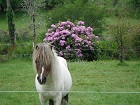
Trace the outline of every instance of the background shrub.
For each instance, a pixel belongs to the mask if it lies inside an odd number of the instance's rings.
[[[102,32],[104,28],[103,27],[104,21],[103,23],[104,9],[100,7],[100,8],[94,4],[91,5],[90,2],[84,2],[84,0],[77,0],[73,2],[67,2],[63,5],[59,5],[47,14],[48,19],[49,18],[47,23],[50,23],[48,27],[52,24],[55,24],[59,22],[60,21],[65,21],[70,20],[72,22],[76,22],[78,20],[84,21],[85,22],[85,26],[92,26],[90,27],[94,28],[94,33],[97,35],[101,35]]]
[[[126,20],[126,17],[121,17],[117,19],[116,22],[109,27],[110,28],[110,32],[112,40],[113,41],[115,42],[117,46],[116,47],[117,53],[118,51],[120,58],[122,55],[122,59],[129,59],[133,57],[134,58],[138,57],[140,55],[136,52],[139,51],[139,47],[138,44],[140,43],[139,32],[140,32],[139,27],[140,29],[139,24],[137,25],[133,25],[129,22],[131,21]]]
[[[100,40],[98,51],[98,59],[102,59],[100,60],[105,59],[118,59],[119,58],[119,54],[117,50],[118,48],[118,47],[117,43],[112,40],[107,41],[109,40],[102,40],[101,42]]]
[[[86,60],[91,61],[97,57],[95,57],[96,49],[96,42],[98,38],[98,36],[95,36],[93,33],[93,29],[90,27],[88,27],[84,26],[84,22],[83,21],[79,21],[76,25],[69,21],[65,21],[67,22],[61,22],[56,25],[52,24],[51,27],[46,34],[46,39],[45,37],[44,41],[48,41],[52,43],[56,48],[58,51],[60,56],[67,57],[65,56],[69,53],[71,57],[73,58],[78,57],[76,58],[81,58]],[[74,55],[71,56],[71,54],[72,54]]]

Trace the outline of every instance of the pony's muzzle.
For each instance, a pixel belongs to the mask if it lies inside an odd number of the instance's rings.
[[[37,79],[40,85],[41,84],[42,85],[46,83],[47,79],[48,78],[44,77],[40,79],[39,75],[37,78]]]

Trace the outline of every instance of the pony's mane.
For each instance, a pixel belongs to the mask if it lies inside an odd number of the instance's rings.
[[[34,49],[33,54],[33,63],[36,68],[36,62],[39,62],[41,66],[42,65],[44,65],[44,66],[48,68],[46,69],[51,69],[51,64],[53,56],[57,56],[57,54],[52,45],[49,43],[43,42],[45,43],[40,43],[37,45],[36,46]]]
[[[39,65],[39,66],[44,67],[44,70],[48,70],[50,71],[49,75],[50,73],[49,77],[51,78],[49,78],[52,83],[53,83],[55,87],[59,87],[59,85],[60,85],[62,81],[61,80],[62,76],[59,76],[59,74],[63,72],[60,71],[61,67],[60,69],[61,64],[59,60],[60,60],[56,52],[53,47],[50,43],[44,43],[46,42],[42,43],[41,43],[37,45],[34,49],[33,54],[33,63],[36,70],[38,66],[38,65],[37,65],[39,61]],[[61,62],[65,63],[62,61],[61,61]]]

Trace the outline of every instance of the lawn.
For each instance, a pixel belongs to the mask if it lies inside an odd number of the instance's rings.
[[[127,61],[123,64],[122,65],[118,63],[118,61],[96,61],[92,62],[68,62],[68,63],[73,80],[73,85],[71,91],[69,95],[69,105],[140,105],[140,65],[139,61]],[[38,93],[35,92],[35,88],[34,83],[35,73],[32,66],[32,62],[30,60],[22,59],[14,59],[16,60],[12,60],[5,63],[0,63],[0,105],[39,105]]]

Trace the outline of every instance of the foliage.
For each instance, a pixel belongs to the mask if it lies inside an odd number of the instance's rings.
[[[113,6],[117,5],[118,1],[119,0],[113,0],[113,4],[112,2]]]
[[[140,15],[140,0],[130,0],[130,2],[132,10],[130,11],[131,13],[131,16],[135,17],[139,19]],[[133,12],[131,12],[131,11],[132,11]]]
[[[117,47],[119,54],[121,64],[122,63],[124,59],[124,50],[126,46],[125,44],[124,46],[125,40],[125,35],[127,34],[128,26],[127,27],[125,23],[123,18],[123,21],[122,18],[120,18],[117,20],[117,24],[113,25],[111,28],[111,33],[113,36],[115,42],[116,40],[116,42],[118,46],[118,49]]]
[[[107,40],[105,39],[101,41],[100,42],[98,51],[99,55],[98,53],[98,58],[99,60],[108,59],[118,59],[119,55],[118,50],[117,52],[118,47],[117,43],[111,40]]]
[[[92,26],[90,27],[94,28],[94,33],[97,35],[101,35],[102,32],[104,28],[103,27],[104,22],[103,21],[104,12],[103,8],[97,8],[99,7],[93,4],[91,6],[90,2],[85,3],[83,0],[77,0],[72,3],[65,3],[64,5],[60,5],[55,8],[47,14],[48,18],[47,22],[51,23],[47,26],[49,27],[51,24],[55,24],[59,22],[60,21],[65,21],[70,20],[71,22],[75,22],[76,20],[80,20],[85,22],[85,26]]]
[[[20,3],[21,5],[22,0],[10,0],[10,3],[13,9],[17,9],[15,8],[20,7]],[[1,7],[2,6],[5,10],[7,8],[6,4],[6,0],[0,0]]]
[[[63,22],[59,23],[56,25],[52,24],[51,27],[52,28],[47,30],[49,31],[46,33],[46,39],[45,37],[44,41],[48,41],[55,45],[59,52],[59,55],[65,57],[65,51],[63,50],[66,50],[75,54],[73,55],[79,58],[83,58],[89,60],[93,60],[94,58],[93,56],[96,43],[98,36],[95,36],[93,33],[93,29],[90,27],[86,27],[84,26],[84,22],[80,21],[75,25],[72,22],[68,21],[67,22]]]
[[[55,7],[55,6],[59,4],[63,4],[65,2],[63,1],[67,1],[65,0],[45,0],[45,8],[47,9],[51,9]]]
[[[133,49],[133,53],[135,54],[132,54],[137,56],[135,57],[140,57],[140,53],[139,55],[140,49],[140,24],[136,25],[131,26],[130,30],[129,28],[129,36],[131,36],[129,42],[131,45],[131,49]],[[130,51],[130,53],[131,53],[131,52]]]
[[[3,43],[9,43],[9,40],[10,36],[9,36],[7,31],[0,31],[0,42]]]
[[[119,18],[115,21],[117,22],[113,24],[109,27],[110,31],[111,37],[116,44],[117,44],[116,49],[120,57],[120,59],[121,63],[124,59],[130,59],[131,57],[136,58],[136,56],[138,57],[139,55],[137,51],[139,51],[138,45],[139,43],[139,25],[134,25],[130,24],[130,22],[126,20],[126,17],[122,17],[120,18]]]
[[[131,4],[132,3],[134,8],[140,10],[140,1],[138,0],[131,0]]]
[[[58,5],[62,4],[63,5],[67,3],[75,3],[73,2],[77,1],[85,3],[89,1],[87,0],[46,0],[44,1],[45,5],[45,8],[49,10],[50,10],[54,8]]]

